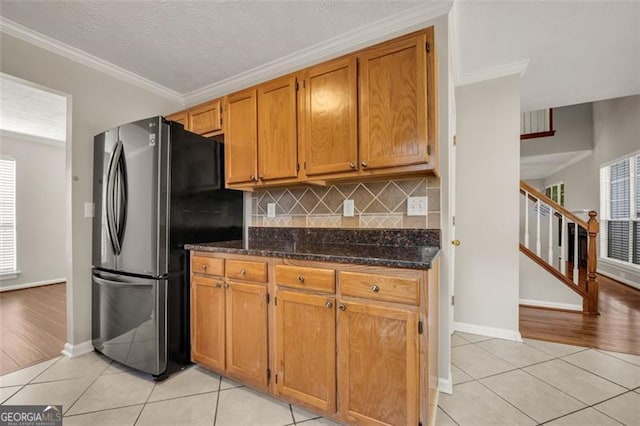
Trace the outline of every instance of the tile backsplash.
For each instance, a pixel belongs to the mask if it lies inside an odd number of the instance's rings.
[[[252,227],[271,227],[356,228],[397,228],[440,229],[440,179],[433,177],[425,177],[361,183],[348,183],[325,186],[313,186],[258,190],[252,194]],[[407,200],[408,196],[427,197],[427,216],[407,216]],[[348,199],[354,200],[354,217],[343,217],[343,202]],[[275,217],[271,218],[267,217],[268,203],[275,203]]]

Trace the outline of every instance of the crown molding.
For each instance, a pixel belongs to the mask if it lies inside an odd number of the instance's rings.
[[[471,73],[463,74],[459,70],[456,72],[457,76],[455,83],[456,86],[461,86],[481,82],[487,80],[518,74],[522,78],[529,64],[529,59],[518,61],[476,71]],[[457,63],[459,67],[460,62],[458,59]]]
[[[177,92],[152,81],[132,72],[99,58],[79,49],[75,48],[55,39],[35,31],[4,17],[0,16],[0,31],[7,34],[74,61],[104,73],[110,76],[129,83],[157,94],[164,97],[183,103],[184,99],[183,95]]]
[[[30,142],[56,146],[60,147],[64,147],[66,144],[66,140],[60,140],[49,138],[17,132],[12,131],[4,129],[0,129],[0,140],[5,139],[12,139]]]
[[[307,48],[295,52],[234,76],[189,92],[184,95],[185,106],[189,106],[239,90],[301,69],[320,62],[331,59],[385,40],[423,28],[434,19],[447,14],[452,7],[453,1],[449,0],[433,0],[358,28]]]

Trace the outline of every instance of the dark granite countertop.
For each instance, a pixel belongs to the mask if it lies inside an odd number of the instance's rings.
[[[271,239],[252,238],[250,233],[249,243],[246,247],[242,240],[235,241],[189,244],[184,247],[190,250],[267,256],[294,259],[331,262],[418,269],[430,269],[433,261],[440,252],[439,245],[412,245],[402,241],[403,245],[395,245],[367,244],[353,239],[348,243],[344,244],[328,242],[326,238],[316,238],[311,241],[296,241],[296,235],[286,234],[287,238],[273,234]],[[387,243],[393,242],[387,239]],[[343,231],[334,231],[338,233]]]

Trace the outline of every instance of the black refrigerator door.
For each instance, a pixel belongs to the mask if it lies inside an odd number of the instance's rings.
[[[167,369],[166,337],[166,325],[167,281],[135,278],[95,271],[92,278],[92,342],[95,349],[112,359],[128,366],[153,375],[160,375]]]
[[[120,126],[118,130],[119,140],[122,146],[122,154],[116,159],[115,176],[110,187],[115,191],[112,211],[114,212],[115,233],[119,244],[115,271],[133,274],[158,277],[167,274],[167,227],[169,211],[168,194],[169,162],[167,153],[168,143],[168,125],[164,123],[160,116]]]

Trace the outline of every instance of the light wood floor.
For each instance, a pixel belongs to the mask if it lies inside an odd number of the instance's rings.
[[[66,340],[66,284],[57,284],[5,292],[0,293],[0,376],[7,373],[59,356]]]
[[[566,312],[520,306],[520,331],[523,337],[595,348],[640,355],[640,291],[604,276],[598,274],[600,315],[594,316],[584,315],[580,313]]]

